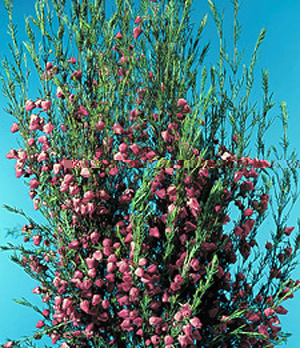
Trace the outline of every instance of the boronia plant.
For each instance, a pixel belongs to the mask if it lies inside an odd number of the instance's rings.
[[[39,210],[47,223],[40,225],[19,209],[6,206],[10,211],[24,215],[27,221],[20,231],[25,244],[2,246],[2,250],[15,250],[12,260],[21,266],[38,284],[32,291],[42,299],[42,309],[24,299],[16,301],[37,311],[40,315],[34,335],[22,339],[8,338],[3,347],[31,347],[46,334],[51,338],[53,347],[69,348],[74,347],[194,347],[227,348],[274,347],[287,338],[280,325],[280,317],[288,312],[283,305],[299,287],[300,281],[292,278],[299,250],[300,234],[287,224],[288,214],[297,197],[298,172],[292,168],[278,168],[276,160],[296,160],[296,153],[288,150],[286,105],[281,104],[283,129],[282,152],[273,146],[265,150],[265,134],[272,122],[268,112],[274,105],[269,89],[267,70],[262,73],[263,94],[261,110],[251,100],[255,64],[266,31],[261,31],[248,66],[241,67],[241,56],[236,47],[241,30],[238,20],[239,0],[233,1],[233,57],[225,50],[222,18],[213,2],[208,1],[220,39],[219,57],[216,65],[204,63],[209,46],[201,38],[208,16],[203,17],[197,29],[191,22],[193,0],[117,0],[115,12],[109,18],[104,0],[37,0],[36,16],[25,19],[28,40],[19,46],[12,18],[12,1],[5,0],[9,21],[13,62],[3,58],[1,76],[4,94],[8,101],[7,112],[15,118],[11,131],[20,133],[23,140],[22,148],[9,150],[6,158],[16,160],[15,175],[26,179],[34,209]],[[267,233],[264,223],[270,204],[275,225],[265,245],[261,245],[258,232]],[[37,99],[29,94],[30,76],[29,57],[39,77],[40,87]],[[253,154],[253,141],[256,141],[256,154]]]

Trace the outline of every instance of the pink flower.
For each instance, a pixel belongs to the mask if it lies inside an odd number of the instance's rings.
[[[179,322],[182,320],[183,316],[181,312],[180,311],[178,312],[174,315],[174,319]]]
[[[136,155],[139,153],[139,148],[137,144],[135,143],[131,145],[130,148],[132,152]]]
[[[267,308],[264,310],[264,314],[268,317],[274,315],[276,313],[275,310],[274,310],[271,308]]]
[[[173,204],[168,205],[168,213],[171,214],[172,214],[172,213],[176,208],[175,204],[171,203]]]
[[[181,310],[182,313],[184,317],[190,317],[191,315],[191,310],[189,306],[190,305],[184,305]],[[176,278],[175,281],[176,283]]]
[[[232,156],[231,155],[229,152],[224,152],[221,157],[221,159],[225,161],[231,159]]]
[[[86,178],[90,177],[90,173],[88,168],[82,168],[80,174],[81,176]]]
[[[62,303],[62,308],[63,310],[67,310],[69,308],[73,305],[73,301],[69,298],[65,298]]]
[[[48,158],[48,154],[45,152],[43,151],[38,155],[37,160],[39,162],[41,162],[47,159]]]
[[[93,258],[98,261],[101,262],[102,262],[103,258],[103,255],[101,250],[96,250],[93,254]]]
[[[130,311],[128,309],[124,309],[122,310],[117,313],[120,318],[124,319],[129,317],[129,315]]]
[[[119,150],[121,153],[126,153],[128,150],[128,145],[124,143],[122,143],[121,145],[120,143]]]
[[[89,114],[88,109],[87,111],[86,107],[82,106],[80,106],[78,110],[78,114],[84,116],[88,116]]]
[[[57,344],[55,343],[59,340],[60,336],[57,332],[53,332],[51,335],[51,340],[53,344]]]
[[[132,319],[139,317],[138,316],[138,312],[135,310],[131,310],[133,311],[130,311],[129,317]]]
[[[164,188],[160,190],[155,192],[155,193],[159,198],[163,199],[164,198],[166,194],[166,190]]]
[[[41,106],[43,110],[43,111],[47,112],[51,107],[52,104],[51,101],[43,101],[41,102]]]
[[[77,240],[73,240],[73,241],[69,243],[68,248],[74,250],[78,250],[80,246],[80,242]]]
[[[175,283],[179,283],[179,284],[183,282],[184,281],[183,277],[179,274],[177,274],[174,278]]]
[[[198,271],[200,268],[199,260],[197,259],[195,259],[193,258],[190,263],[190,265],[194,271]]]
[[[152,344],[157,345],[160,341],[160,339],[158,335],[155,335],[151,337],[151,340]]]
[[[240,237],[242,236],[244,231],[240,226],[236,226],[234,229],[235,236]]]
[[[149,319],[149,324],[153,326],[156,326],[161,320],[162,319],[155,316],[151,316]]]
[[[54,65],[50,62],[47,62],[46,65],[46,70],[51,70],[53,66]]]
[[[134,37],[136,39],[140,36],[143,31],[143,29],[139,27],[136,27],[136,29],[135,27],[133,31]]]
[[[267,325],[261,324],[262,325],[258,326],[258,333],[262,334],[266,336],[268,336],[268,327]]]
[[[74,181],[75,180],[73,175],[69,174],[66,174],[63,180],[63,182],[67,185],[68,185]]]
[[[75,278],[82,279],[83,277],[83,273],[81,271],[77,270],[74,272],[73,278],[74,277]]]
[[[88,271],[88,277],[91,278],[95,278],[97,275],[97,270],[94,268],[90,269]]]
[[[74,196],[76,194],[80,192],[79,186],[75,184],[76,185],[70,185],[69,187],[69,191],[70,195]],[[78,198],[73,198],[74,207],[75,205],[78,206],[79,206],[80,199]]]
[[[50,313],[51,312],[47,309],[44,309],[42,313],[45,317],[49,317]]]
[[[253,214],[253,210],[251,208],[247,208],[244,212],[244,215],[247,216],[251,216]]]
[[[11,132],[14,133],[18,131],[19,129],[19,125],[15,122],[14,122],[11,127]]]
[[[174,340],[170,335],[168,335],[164,337],[164,343],[167,344],[171,344],[175,341]]]
[[[141,258],[139,261],[139,266],[141,266],[141,267],[146,265],[147,263],[147,262],[146,258]]]
[[[278,306],[276,310],[277,313],[283,315],[287,314],[288,311],[282,306]]]
[[[120,261],[122,262],[118,262],[117,264],[119,268],[119,271],[122,273],[127,272],[129,270],[129,266],[127,262],[128,261]]]
[[[187,336],[191,336],[192,334],[192,329],[193,329],[191,325],[190,324],[186,324],[188,325],[184,325],[182,328],[182,330]]]
[[[128,319],[124,319],[121,324],[120,326],[122,330],[128,331],[132,331],[131,328],[132,330],[132,325],[130,320]]]
[[[116,265],[112,262],[108,262],[107,265],[107,272],[110,273],[115,271],[116,267]]]
[[[288,237],[294,229],[294,227],[289,227],[285,228],[284,234],[285,233]]]
[[[45,144],[49,141],[48,140],[46,135],[42,135],[44,136],[40,136],[38,139],[38,142],[44,144]]]
[[[42,237],[38,235],[39,236],[33,236],[33,242],[35,246],[38,246],[40,243],[42,239]]]
[[[187,106],[187,101],[184,99],[179,99],[177,105],[179,107],[185,107],[186,104]]]
[[[99,242],[100,234],[97,232],[95,231],[91,234],[90,239],[93,244],[97,244],[98,240]]]
[[[255,313],[251,313],[248,318],[249,321],[256,322],[260,320],[260,319],[259,315]]]
[[[112,244],[112,240],[109,238],[105,238],[102,243],[103,247],[110,247]]]
[[[78,71],[74,71],[72,75],[71,74],[71,78],[75,77],[77,80],[81,80],[82,76],[82,72]]]
[[[48,123],[45,125],[44,124],[43,131],[44,133],[49,134],[53,131],[54,127],[50,122]]]
[[[68,99],[69,99],[69,103],[72,104],[73,104],[74,101],[76,97],[74,94],[71,94]]]
[[[63,168],[61,164],[57,163],[53,165],[53,171],[54,175],[57,175]]]
[[[44,322],[41,320],[39,320],[36,325],[37,328],[41,328],[45,326]]]
[[[162,137],[165,142],[168,142],[170,140],[171,142],[172,138],[169,133],[168,131],[162,131],[161,134]]]
[[[251,219],[247,219],[245,223],[245,231],[247,236],[252,229],[254,225],[255,221],[256,220]]]
[[[180,343],[181,347],[187,347],[189,343],[190,344],[193,344],[193,340],[190,336],[184,335],[180,335],[178,338],[178,342]]]
[[[14,342],[12,341],[10,341],[6,343],[2,346],[5,348],[13,348],[13,346]]]
[[[30,190],[29,193],[30,198],[32,199],[36,196],[37,192],[33,190]]]
[[[102,301],[102,305],[101,303],[103,309],[108,309],[110,307],[110,303],[109,300],[106,299]]]
[[[35,139],[34,138],[30,138],[27,140],[27,144],[30,146],[34,145],[35,143]]]
[[[15,171],[15,175],[18,179],[19,178],[26,173],[21,169],[16,169]]]
[[[43,100],[39,98],[38,99],[35,103],[37,108],[42,108],[42,104]]]
[[[141,22],[141,17],[139,16],[137,16],[134,22],[136,24],[142,23]]]
[[[63,98],[64,98],[63,89],[62,91],[61,87],[57,87],[56,95],[58,99]]]
[[[122,39],[123,37],[123,35],[119,32],[118,32],[115,37],[119,39]]]
[[[111,168],[109,172],[110,175],[112,176],[116,176],[119,172],[118,168]]]
[[[66,342],[64,342],[62,343],[60,348],[70,348],[69,344]]]
[[[83,300],[85,301],[81,301],[80,305],[80,309],[86,313],[89,313],[89,301],[87,300]]]
[[[85,260],[87,265],[89,269],[95,268],[97,265],[97,261],[95,259],[91,258],[86,258]]]
[[[202,324],[199,319],[200,318],[194,317],[191,319],[190,320],[190,324],[194,327],[200,329],[201,329],[202,325]]]
[[[143,325],[144,321],[142,318],[138,317],[134,319],[133,320],[134,324],[139,327]]]
[[[147,272],[150,273],[155,273],[157,270],[157,265],[153,264],[152,264],[147,268]]]
[[[83,203],[85,203],[95,198],[95,194],[91,191],[90,190],[84,193]]]
[[[33,110],[36,106],[34,102],[32,100],[28,100],[25,104],[25,110],[26,112],[29,111]]]
[[[18,159],[18,155],[16,150],[15,149],[11,149],[6,155],[6,158],[9,159]]]
[[[110,194],[109,196],[105,190],[100,190],[99,193],[99,198],[105,201],[109,200],[110,198]]]
[[[38,116],[34,114],[32,114],[30,119],[30,123],[28,129],[32,131],[40,128],[39,124],[40,120],[39,116]]]
[[[33,202],[34,210],[38,210],[39,202],[40,204],[40,199],[38,198],[36,199],[34,199]]]
[[[192,197],[194,198],[190,198],[187,202],[187,205],[192,209],[196,210],[197,212],[200,208],[200,207],[199,203],[196,198]]]
[[[113,130],[115,134],[120,135],[124,134],[125,132],[124,128],[119,124],[114,124],[112,128],[112,130]]]
[[[215,206],[215,212],[217,213],[221,210],[221,206],[220,205],[216,205],[218,206]]]
[[[99,294],[95,294],[92,299],[92,305],[95,306],[101,302],[101,300],[102,300],[100,295]]]
[[[30,183],[30,187],[31,189],[35,189],[38,188],[40,183],[39,182],[37,179],[31,179]]]
[[[71,64],[75,64],[77,61],[77,59],[73,57],[72,56],[69,60],[69,61]]]
[[[149,235],[156,238],[160,238],[160,234],[158,228],[156,227],[152,228],[150,228],[150,231]]]

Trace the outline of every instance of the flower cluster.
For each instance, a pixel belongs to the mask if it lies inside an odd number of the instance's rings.
[[[187,91],[178,83],[163,79],[158,62],[157,69],[147,67],[145,54],[138,55],[143,35],[149,38],[149,28],[154,23],[146,16],[137,16],[134,21],[132,43],[127,39],[128,29],[116,33],[96,63],[86,51],[86,65],[74,57],[46,61],[40,76],[49,89],[48,93],[36,100],[27,99],[23,106],[24,117],[12,125],[11,132],[21,132],[25,148],[9,150],[6,158],[16,160],[15,176],[29,178],[29,194],[35,210],[39,210],[49,220],[49,229],[34,223],[23,225],[24,242],[32,245],[34,251],[22,249],[20,264],[41,283],[31,291],[41,297],[45,307],[39,312],[43,317],[35,324],[38,331],[34,338],[39,339],[45,334],[62,348],[81,347],[124,347],[143,344],[147,347],[197,347],[228,348],[236,345],[244,348],[273,346],[281,339],[278,315],[287,313],[281,302],[290,297],[299,284],[288,277],[288,270],[284,270],[294,252],[291,246],[279,249],[269,241],[261,257],[266,279],[254,272],[255,282],[249,280],[249,268],[258,249],[257,230],[264,219],[270,196],[260,183],[261,173],[269,168],[269,161],[235,155],[238,133],[233,136],[231,149],[218,139],[212,126],[209,137],[200,136],[208,132],[207,119],[198,119],[199,105],[188,102]],[[282,226],[278,231],[276,246],[293,232],[293,227]],[[17,346],[19,341],[4,344],[5,348]],[[229,213],[233,208],[237,211],[234,221]],[[180,59],[174,54],[173,70]],[[156,17],[157,3],[153,1],[152,8]],[[84,35],[78,31],[78,43]],[[205,100],[200,108],[204,108],[210,97]],[[124,24],[129,14],[124,11]]]

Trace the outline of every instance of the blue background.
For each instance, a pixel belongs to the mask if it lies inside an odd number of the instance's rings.
[[[260,68],[267,68],[269,72],[270,90],[274,92],[274,101],[278,102],[271,115],[276,115],[280,113],[279,105],[282,100],[287,102],[289,114],[289,135],[292,148],[300,149],[300,124],[299,120],[300,98],[300,1],[294,0],[248,0],[243,3],[240,11],[239,20],[243,29],[241,40],[239,44],[240,49],[245,49],[245,57],[247,63],[259,33],[263,27],[267,27],[267,35],[263,45],[255,75],[256,81],[256,89],[252,96],[254,101],[256,96],[260,96]],[[7,252],[1,252],[0,260],[0,343],[7,337],[17,339],[24,335],[28,335],[32,333],[37,321],[41,318],[29,308],[23,307],[13,302],[13,298],[24,297],[37,304],[41,303],[36,295],[32,294],[31,290],[37,285],[20,267],[10,261]],[[8,160],[4,157],[11,148],[20,148],[16,140],[19,135],[10,133],[10,127],[15,120],[3,111],[7,103],[1,94],[0,99],[0,169],[0,202],[21,208],[34,219],[42,222],[42,217],[33,208],[32,201],[29,197],[27,188],[24,184],[24,178],[16,179],[14,167],[15,160]],[[290,348],[298,348],[300,336],[299,326],[300,316],[300,293],[296,293],[294,300],[288,300],[285,305],[289,312],[287,316],[280,316],[284,331],[292,332],[292,336],[286,346]],[[18,41],[26,40],[24,25],[24,17],[35,13],[33,0],[14,0],[14,20],[19,29]],[[22,218],[0,208],[0,244],[4,245],[8,241],[17,242],[22,240],[5,239],[6,229],[23,226],[26,221]],[[209,16],[208,23],[203,36],[204,41],[211,40],[211,51],[205,63],[216,62],[216,51],[218,42],[211,14]],[[7,15],[2,1],[0,7],[0,34],[1,42],[0,59],[8,52]],[[230,0],[220,0],[215,2],[219,9],[225,8],[225,39],[231,35],[232,15],[232,6]],[[195,10],[192,17],[193,21],[199,21],[208,10],[207,1],[195,0],[193,6]],[[282,130],[275,125],[271,130],[267,140],[277,146]],[[300,215],[300,210],[297,203],[289,219],[289,226],[296,225],[297,219]],[[108,8],[112,8],[114,1],[107,0]],[[299,278],[299,268],[294,275]],[[50,340],[42,340],[46,343]],[[31,90],[34,91],[34,85]]]

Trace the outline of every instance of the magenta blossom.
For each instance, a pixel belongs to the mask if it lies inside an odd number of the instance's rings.
[[[134,37],[136,39],[140,36],[143,31],[143,29],[139,27],[136,27],[136,29],[135,27],[133,31]]]
[[[19,129],[19,125],[15,122],[14,122],[11,127],[11,132],[14,133],[18,131]]]
[[[77,61],[77,59],[73,57],[72,56],[69,60],[69,61],[71,64],[75,64]]]
[[[33,110],[36,106],[34,102],[32,100],[28,100],[25,104],[25,110],[26,112],[29,111]]]

